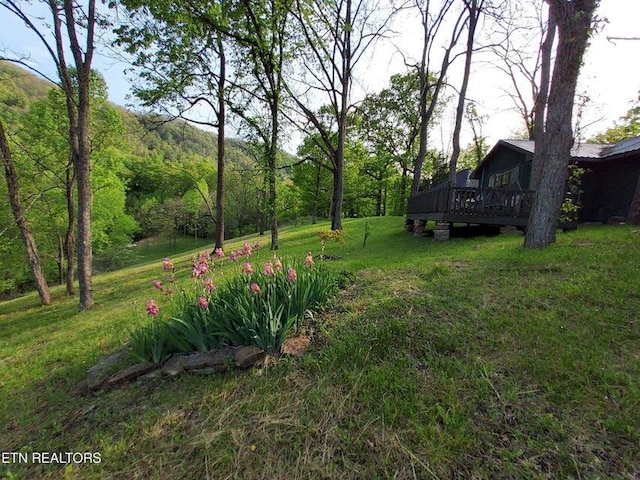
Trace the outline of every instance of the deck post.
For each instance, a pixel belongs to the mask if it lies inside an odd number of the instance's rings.
[[[445,241],[449,240],[450,236],[449,222],[436,222],[434,230],[434,241]]]
[[[413,230],[414,236],[425,236],[426,234],[426,223],[428,223],[424,220],[415,220],[414,223]]]
[[[413,232],[414,230],[415,221],[413,220],[405,219],[405,223],[404,225],[405,231],[409,232]]]

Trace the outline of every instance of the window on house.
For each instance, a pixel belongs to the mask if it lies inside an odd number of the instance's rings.
[[[519,166],[516,166],[515,168],[489,176],[489,187],[494,187],[498,188],[503,187],[507,187],[511,185],[517,185],[519,177]]]

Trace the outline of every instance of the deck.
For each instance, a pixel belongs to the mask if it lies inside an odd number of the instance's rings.
[[[529,190],[521,190],[490,188],[460,187],[445,187],[430,190],[409,199],[407,211],[407,219],[414,220],[434,220],[438,222],[503,225],[526,226],[533,201],[534,192]]]

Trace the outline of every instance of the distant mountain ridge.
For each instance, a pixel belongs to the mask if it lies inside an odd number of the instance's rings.
[[[133,112],[125,107],[116,105],[125,127],[127,141],[133,149],[133,153],[140,156],[159,152],[165,161],[173,161],[198,157],[214,159],[217,152],[217,136],[213,133],[202,130],[180,119],[170,121],[154,113],[141,113]],[[32,103],[45,97],[47,93],[53,86],[49,82],[18,66],[6,61],[0,61],[0,119],[9,124],[19,115],[26,112]],[[226,139],[229,160],[233,161],[234,157],[247,155],[243,152],[245,142],[235,139]]]

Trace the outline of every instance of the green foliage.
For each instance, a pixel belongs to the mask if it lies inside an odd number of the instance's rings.
[[[561,213],[559,219],[560,222],[573,222],[577,221],[581,205],[581,195],[583,191],[581,188],[582,180],[585,170],[575,165],[569,165],[569,173],[567,181],[567,190],[561,206]]]
[[[64,95],[57,89],[48,87],[41,91],[42,97],[30,98],[23,108],[15,110],[10,118],[11,146],[20,182],[20,197],[25,206],[27,218],[37,244],[46,276],[57,278],[61,283],[66,255],[64,246],[70,215],[67,199],[71,198],[74,206],[75,190],[73,165],[68,144],[68,124]],[[128,171],[124,163],[130,154],[128,144],[122,140],[124,128],[117,110],[106,101],[106,84],[98,72],[92,74],[90,131],[93,199],[92,210],[92,246],[97,255],[109,249],[129,243],[131,237],[138,229],[136,222],[125,210]],[[6,262],[14,267],[8,272],[0,272],[2,287],[14,290],[26,287],[31,280],[19,236],[12,236],[9,241],[12,247]],[[8,225],[13,222],[8,210],[0,209],[0,225]],[[39,85],[43,82],[23,71],[24,85]],[[21,88],[20,83],[8,84],[16,89]]]
[[[620,120],[620,122],[611,127],[604,132],[597,135],[591,139],[592,142],[609,144],[613,144],[630,137],[640,136],[640,96],[634,103],[634,104]]]

